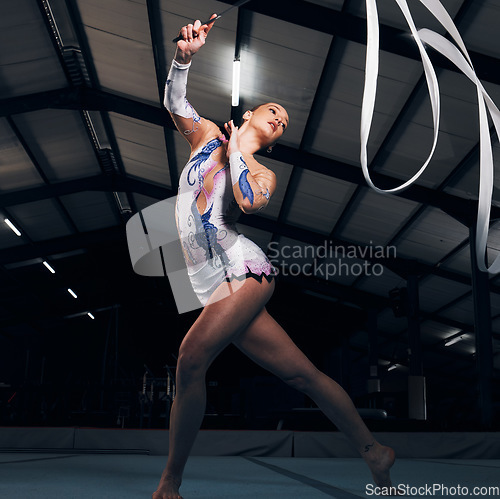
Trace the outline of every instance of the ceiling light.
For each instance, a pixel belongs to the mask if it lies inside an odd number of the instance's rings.
[[[93,313],[88,312],[87,314],[90,318],[94,320],[96,318],[91,314]]]
[[[452,345],[464,339],[463,336],[456,336],[445,342],[445,346],[447,347]]]
[[[233,60],[233,67],[232,90],[232,106],[235,107],[239,105],[239,101],[240,79],[240,60]]]
[[[76,300],[77,296],[69,287],[67,291],[68,291]]]
[[[43,264],[50,272],[54,274],[55,272],[55,270],[50,266],[48,262],[44,261]]]
[[[21,236],[21,232],[15,227],[9,219],[4,219],[4,221],[11,229],[17,236]]]

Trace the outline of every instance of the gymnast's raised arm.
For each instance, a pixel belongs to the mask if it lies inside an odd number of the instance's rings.
[[[210,137],[220,135],[220,130],[214,123],[199,116],[187,99],[186,94],[188,72],[193,55],[203,46],[212,24],[201,25],[201,21],[197,20],[192,24],[188,24],[181,29],[179,34],[183,38],[177,42],[177,50],[167,78],[164,97],[164,105],[169,112],[177,128],[191,145],[193,150],[203,143]],[[211,18],[217,15],[213,14]]]

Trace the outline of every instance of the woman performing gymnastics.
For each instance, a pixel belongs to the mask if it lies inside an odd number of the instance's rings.
[[[211,363],[224,348],[232,343],[246,355],[293,387],[308,395],[337,427],[346,434],[369,467],[378,487],[391,486],[389,471],[395,460],[394,450],[378,443],[363,422],[347,393],[333,380],[318,370],[299,349],[275,320],[270,316],[265,307],[274,290],[274,269],[264,253],[258,246],[237,232],[235,222],[240,211],[254,213],[267,205],[276,188],[276,176],[253,157],[256,152],[275,143],[286,130],[289,120],[286,110],[277,103],[266,103],[244,113],[243,124],[238,128],[232,121],[224,124],[230,140],[225,139],[217,125],[199,116],[186,98],[187,75],[192,58],[204,44],[212,24],[203,24],[198,20],[181,28],[176,54],[166,82],[165,105],[179,130],[191,146],[191,157],[181,174],[176,207],[176,221],[192,286],[204,308],[182,341],[178,358],[176,380],[177,390],[171,413],[168,461],[152,499],[180,499],[179,489],[185,465],[203,418],[206,406],[205,374]]]

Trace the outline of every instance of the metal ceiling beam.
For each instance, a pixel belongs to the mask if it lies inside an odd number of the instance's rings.
[[[167,62],[164,47],[163,31],[161,20],[161,12],[159,0],[147,0],[147,9],[151,40],[158,88],[159,102],[163,102],[164,91],[167,74]],[[164,137],[171,182],[172,187],[178,185],[179,175],[179,170],[175,150],[175,143],[172,129],[169,127],[164,127]]]
[[[0,208],[4,208],[25,203],[87,191],[113,192],[118,191],[129,192],[141,194],[158,199],[164,199],[176,195],[177,191],[163,187],[141,180],[120,175],[108,176],[102,174],[89,177],[61,182],[34,188],[16,191],[10,193],[0,194]]]
[[[113,112],[135,118],[139,120],[160,126],[174,126],[167,112],[161,108],[159,103],[146,104],[97,89],[93,89],[83,86],[69,87],[9,98],[0,100],[0,117],[4,117],[47,109],[59,109],[101,111]]]
[[[8,98],[0,99],[0,117],[6,117],[18,114],[28,113],[46,109],[81,109],[82,95],[82,87],[66,88],[44,91],[32,94]]]
[[[276,0],[264,2],[250,2],[244,6],[248,10],[317,31],[344,38],[350,41],[366,45],[366,19],[325,7],[313,3],[300,0]],[[380,50],[420,62],[421,56],[408,30],[402,30],[380,23]],[[481,81],[500,84],[500,73],[496,70],[500,65],[499,59],[477,52],[469,51],[476,73]],[[462,74],[456,67],[445,58],[433,52],[432,56],[435,66]],[[232,4],[229,0],[219,0],[223,3]]]

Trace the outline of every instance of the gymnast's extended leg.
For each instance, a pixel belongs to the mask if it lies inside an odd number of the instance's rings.
[[[255,318],[244,332],[234,339],[234,343],[240,350],[257,363],[279,377],[293,387],[308,395],[334,424],[349,438],[369,466],[376,484],[381,487],[387,487],[391,485],[389,470],[395,461],[394,451],[390,448],[379,444],[363,422],[350,398],[340,385],[316,368],[294,343],[283,329],[269,314],[265,307]]]
[[[263,278],[261,283],[254,279],[247,279],[242,282],[234,281],[230,284],[223,283],[214,293],[196,321],[186,335],[180,347],[176,376],[176,396],[172,407],[169,436],[169,457],[157,490],[153,495],[153,499],[180,499],[179,490],[185,465],[203,418],[206,407],[206,396],[205,375],[208,368],[217,355],[234,340],[235,336],[242,332],[260,312],[271,296],[274,289],[274,280],[270,282]],[[217,299],[226,294],[228,285],[237,292],[219,300]]]

